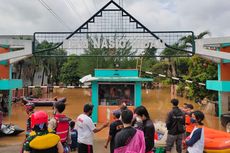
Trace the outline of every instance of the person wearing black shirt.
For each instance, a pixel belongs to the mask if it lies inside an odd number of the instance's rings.
[[[133,113],[131,110],[127,109],[127,110],[122,111],[121,115],[121,119],[124,126],[124,128],[116,134],[115,138],[115,142],[114,153],[145,153],[145,142],[144,135],[143,131],[142,131],[133,127],[132,126]]]
[[[134,122],[134,127],[139,129],[143,131],[144,133],[146,149],[145,152],[148,153],[152,153],[152,151],[154,147],[154,140],[155,128],[153,123],[149,116],[149,114],[147,110],[144,106],[138,106],[134,111],[135,115],[136,113],[136,118]]]
[[[110,124],[109,135],[106,143],[104,147],[107,148],[109,141],[110,143],[110,152],[113,153],[114,151],[114,147],[115,143],[114,140],[115,142],[115,137],[117,133],[118,132],[123,128],[123,124],[121,120],[119,120],[121,113],[121,111],[119,110],[115,110],[113,113],[113,118],[116,120]]]
[[[174,144],[175,141],[176,143],[176,149],[178,153],[181,153],[182,151],[182,141],[183,135],[185,131],[185,114],[180,110],[178,106],[179,102],[177,99],[172,99],[171,102],[173,104],[173,108],[172,109],[169,113],[167,117],[166,123],[167,131],[168,129],[168,134],[166,142],[166,153],[170,153],[172,148]]]

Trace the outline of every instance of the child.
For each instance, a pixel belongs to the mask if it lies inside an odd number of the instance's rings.
[[[71,151],[76,151],[78,147],[78,141],[77,143],[78,133],[76,129],[74,129],[75,125],[75,122],[73,121],[70,122],[71,136],[71,141],[72,141],[70,145]]]
[[[27,125],[26,133],[26,137],[28,137],[32,129],[31,126],[31,115],[34,113],[35,105],[34,103],[27,103],[25,107],[26,107],[26,113],[28,114]]]
[[[109,135],[106,143],[104,147],[107,148],[109,141],[110,143],[110,152],[113,153],[114,151],[114,147],[115,143],[114,140],[115,142],[115,137],[117,133],[118,132],[123,128],[123,124],[121,120],[119,120],[121,113],[121,111],[120,110],[117,110],[113,111],[113,117],[115,121],[110,124]]]
[[[192,104],[187,104],[187,108],[185,114],[186,112],[185,116],[186,130],[186,137],[188,137],[191,133],[193,130],[195,126],[195,125],[196,124],[191,122],[191,117],[193,109],[194,108]]]

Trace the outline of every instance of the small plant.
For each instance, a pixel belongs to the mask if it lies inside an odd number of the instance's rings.
[[[34,91],[34,97],[40,98],[41,96],[42,98],[42,89],[40,88],[35,88]]]

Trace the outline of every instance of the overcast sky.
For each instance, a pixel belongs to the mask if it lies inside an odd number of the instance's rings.
[[[197,34],[206,30],[210,31],[212,37],[221,36],[230,36],[230,0],[123,0],[123,8],[127,11],[148,28],[153,31],[164,31],[172,30],[176,31],[187,30],[192,30]],[[43,31],[69,31],[69,29],[75,30],[104,5],[110,0],[42,0],[65,22],[62,24],[41,4],[39,0],[0,0],[0,35],[23,34],[28,34],[32,35],[34,32]],[[114,0],[118,3],[122,1],[122,0]],[[71,7],[68,5],[71,4]]]

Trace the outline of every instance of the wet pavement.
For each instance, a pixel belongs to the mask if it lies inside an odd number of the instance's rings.
[[[159,89],[150,90],[142,89],[142,95],[143,105],[149,110],[150,116],[153,121],[165,121],[165,119],[172,106],[171,107],[170,99],[174,97],[170,93],[170,88],[163,88]],[[65,112],[66,115],[74,120],[80,113],[81,115],[84,104],[90,102],[91,99],[90,94],[90,89],[66,89],[55,89],[53,93],[50,97],[58,96],[59,97],[67,97],[67,106]],[[0,152],[10,152],[14,153],[19,151],[25,138],[25,133],[23,133],[18,136],[12,137],[0,137]],[[25,129],[27,116],[23,104],[17,103],[12,106],[12,115],[9,117],[5,117],[3,123],[11,123],[16,124]],[[105,153],[110,151],[104,149],[104,145],[107,137],[108,131],[108,127],[102,131],[96,134],[95,135],[94,148],[94,152],[97,153],[105,152]],[[206,114],[205,122],[205,126],[216,129],[224,130],[219,121],[218,118],[213,115],[213,113],[205,110]],[[192,101],[185,99],[186,98],[177,97],[180,102],[180,107],[185,103],[192,103],[195,107],[195,109],[200,109],[200,106]],[[51,118],[53,112],[52,107],[36,107],[36,110],[45,110]]]

